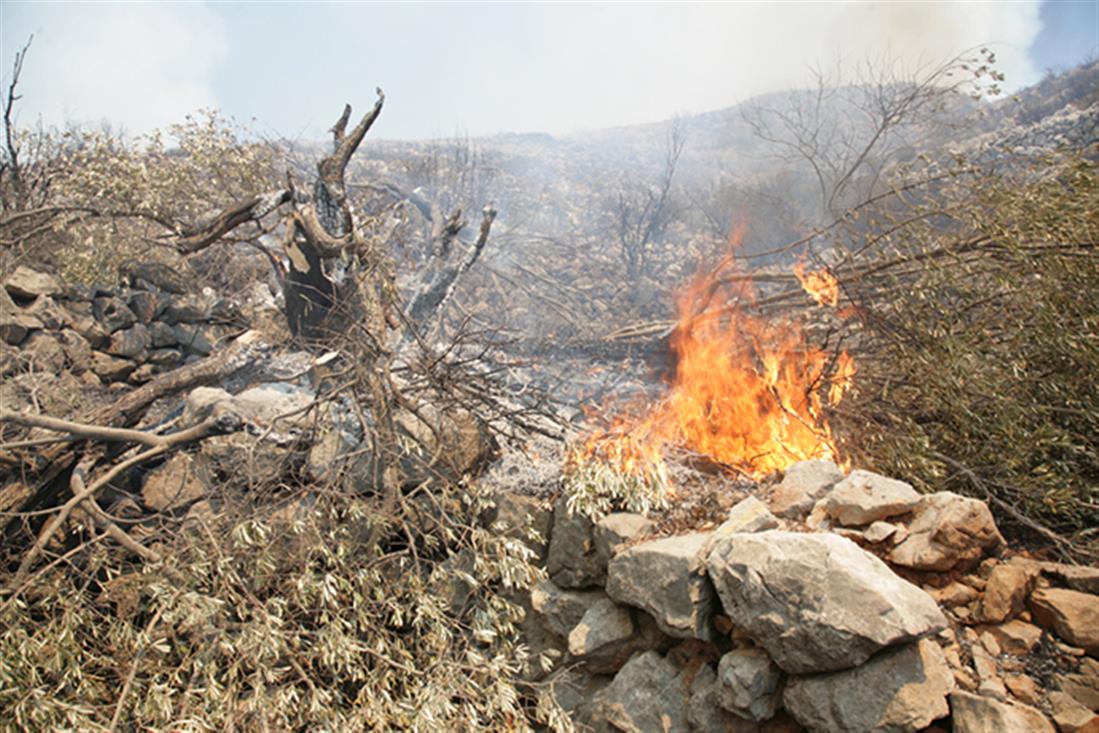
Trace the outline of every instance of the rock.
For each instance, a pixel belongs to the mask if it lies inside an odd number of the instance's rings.
[[[566,498],[562,496],[555,505],[547,561],[547,570],[553,582],[564,588],[585,588],[604,585],[606,578],[606,569],[612,547],[628,539],[621,534],[631,528],[643,532],[648,525],[633,519],[614,519],[604,525],[605,531],[600,531],[600,541],[597,547],[595,525],[588,517],[579,513],[573,514],[568,511]]]
[[[704,533],[693,533],[687,535],[647,541],[630,547],[612,559],[607,568],[606,593],[617,602],[643,609],[652,615],[663,632],[675,638],[694,638],[709,640],[714,637],[710,622],[714,603],[713,590],[706,576],[702,550],[709,536]]]
[[[579,622],[568,634],[568,650],[571,655],[585,662],[585,670],[594,673],[610,673],[618,670],[636,649],[631,643],[635,633],[635,626],[629,609],[618,605],[604,596],[589,606]]]
[[[911,512],[920,502],[920,496],[909,484],[863,470],[856,470],[832,488],[827,497],[827,510],[829,516],[846,526],[863,526],[882,519]]]
[[[160,262],[142,262],[129,258],[118,266],[119,276],[131,287],[147,290],[160,290],[172,293],[181,294],[186,292],[186,282],[183,276],[174,268]]]
[[[574,669],[563,669],[544,680],[554,700],[573,722],[590,727],[592,701],[612,681],[610,676],[594,675]]]
[[[871,524],[864,533],[865,540],[873,544],[877,544],[883,542],[896,534],[899,528],[897,525],[879,520],[871,523]]]
[[[1099,654],[1099,596],[1066,589],[1047,588],[1034,591],[1030,597],[1030,609],[1035,622],[1040,626],[1054,630],[1061,638],[1084,649],[1091,655]]]
[[[889,560],[896,565],[921,570],[947,571],[959,566],[966,567],[973,565],[987,553],[999,549],[1004,543],[986,503],[949,492],[941,492],[924,497],[909,528],[909,536],[892,550]]]
[[[0,341],[15,346],[21,344],[30,332],[40,329],[44,326],[41,321],[36,317],[19,309],[10,298],[5,290],[0,290]]]
[[[130,327],[116,331],[111,335],[107,353],[124,358],[136,359],[148,350],[152,344],[150,335],[147,328],[142,323],[137,323]]]
[[[783,479],[773,492],[769,502],[771,511],[782,517],[801,517],[807,514],[816,502],[820,499],[838,482],[844,479],[844,473],[832,462],[821,460],[811,460],[795,463],[786,470]]]
[[[532,608],[542,619],[546,627],[553,633],[562,638],[568,638],[569,634],[580,622],[587,610],[598,601],[607,598],[602,591],[585,591],[563,590],[549,580],[542,580],[533,587],[530,594]]]
[[[157,349],[170,347],[174,347],[178,345],[175,334],[175,328],[158,320],[148,326],[152,343],[152,347]]]
[[[783,706],[796,720],[810,730],[825,733],[862,733],[872,731],[887,733],[910,733],[927,727],[931,722],[949,714],[947,698],[954,686],[953,676],[937,644],[926,639],[878,654],[860,667],[835,673],[790,678],[783,693]]]
[[[207,356],[213,352],[214,346],[208,334],[208,328],[200,324],[196,325],[178,324],[173,329],[173,336],[175,341],[186,353],[201,356]]]
[[[1056,675],[1054,679],[1059,689],[1070,695],[1083,705],[1093,711],[1099,711],[1099,661],[1086,657],[1080,660],[1079,670],[1076,672]]]
[[[4,280],[4,288],[12,297],[25,300],[31,300],[42,295],[51,296],[60,294],[62,289],[54,277],[48,274],[36,271],[24,266],[19,266]]]
[[[153,322],[154,318],[158,315],[158,310],[160,306],[159,300],[157,296],[154,292],[144,291],[137,291],[130,294],[127,303],[129,307],[137,318],[139,323],[147,325]]]
[[[128,328],[137,322],[136,316],[122,300],[113,296],[97,297],[93,302],[92,312],[95,319],[110,333],[123,329]]]
[[[203,441],[200,450],[218,472],[260,485],[278,478],[291,467],[305,460],[301,453],[303,438],[312,428],[311,410],[305,409],[313,402],[314,394],[309,390],[287,383],[264,383],[233,396],[218,388],[201,387],[192,391],[185,400],[181,422],[189,427],[211,416],[228,413],[237,415],[247,425],[247,430],[225,435],[214,436]]]
[[[726,520],[713,531],[712,540],[735,533],[749,533],[778,528],[780,523],[763,502],[753,496],[749,496],[740,501],[730,509]]]
[[[503,491],[496,494],[493,498],[494,507],[484,518],[485,523],[497,533],[523,542],[535,555],[538,562],[544,562],[548,551],[548,544],[552,522],[552,512],[537,498]]]
[[[719,662],[717,673],[718,686],[717,701],[722,708],[742,718],[757,721],[767,720],[774,716],[778,708],[781,696],[782,672],[761,649],[738,649],[725,654]]]
[[[166,323],[173,326],[180,324],[197,324],[206,322],[210,320],[212,305],[211,299],[195,294],[189,294],[176,298],[163,298],[164,304],[159,317]]]
[[[619,552],[624,545],[648,533],[654,525],[652,521],[637,513],[623,512],[608,513],[596,521],[593,531],[593,538],[596,555],[604,565]]]
[[[946,628],[946,620],[933,599],[920,589],[895,575],[883,562],[846,539],[830,534],[801,534],[769,530],[761,533],[732,535],[718,543],[708,557],[709,573],[728,616],[762,646],[785,672],[800,674],[841,670],[861,664],[883,647],[910,641]]]
[[[1025,674],[1012,674],[1004,676],[1004,681],[1005,685],[1012,695],[1025,704],[1032,705],[1037,705],[1040,701],[1041,694],[1034,680]]]
[[[92,348],[88,341],[76,331],[70,329],[66,329],[59,332],[56,337],[68,362],[76,372],[88,371]]]
[[[72,324],[74,316],[59,305],[49,296],[42,295],[37,298],[24,312],[39,319],[45,329],[59,330]]]
[[[1036,574],[1029,569],[1017,565],[999,564],[992,570],[974,617],[976,621],[984,623],[999,623],[1014,617],[1023,610],[1026,599],[1034,585]]]
[[[977,689],[980,694],[1000,700],[1007,700],[1007,690],[999,675],[996,661],[980,643],[971,643],[970,652],[977,675],[978,685]]]
[[[31,371],[57,374],[63,370],[67,362],[67,355],[61,343],[53,334],[45,332],[34,332],[22,346],[22,356]]]
[[[699,668],[691,684],[687,715],[692,733],[760,733],[760,727],[756,723],[741,718],[728,712],[718,705],[718,689],[717,676],[708,664],[703,664]]]
[[[143,502],[148,507],[157,511],[165,511],[182,507],[204,497],[208,491],[208,477],[204,476],[192,456],[184,453],[177,453],[160,466],[152,470],[146,475],[141,492]]]
[[[1003,653],[1021,656],[1028,654],[1041,638],[1042,631],[1037,627],[1018,618],[1002,624],[988,627],[984,632],[992,636]]]
[[[88,360],[87,368],[105,382],[118,382],[125,381],[136,366],[133,362],[125,359],[116,358],[98,351],[93,351]]]
[[[109,342],[110,335],[106,328],[90,315],[79,315],[73,317],[71,326],[73,331],[86,340],[92,349],[101,349],[106,347]]]
[[[1073,590],[1090,594],[1099,595],[1099,567],[1077,566],[1058,563],[1043,563],[1041,567],[1042,573]]]
[[[979,595],[978,591],[971,587],[959,581],[952,581],[946,586],[940,589],[931,589],[927,591],[941,606],[950,607],[965,605],[973,601],[978,599]]]
[[[181,351],[177,349],[156,349],[149,354],[146,360],[149,363],[158,366],[168,368],[174,368],[183,362],[183,355]]]
[[[687,702],[690,690],[686,679],[672,663],[654,651],[648,651],[633,657],[618,673],[610,684],[596,695],[593,704],[593,719],[611,724],[615,730],[625,733],[655,733],[688,731]]]
[[[1099,717],[1068,694],[1061,692],[1051,692],[1049,696],[1053,719],[1060,733],[1099,733]]]
[[[950,704],[954,733],[1005,733],[1017,731],[1031,733],[1055,733],[1054,727],[1037,709],[1017,703],[1003,702],[957,690],[950,694]]]

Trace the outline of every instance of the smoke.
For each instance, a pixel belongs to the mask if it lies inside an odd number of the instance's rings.
[[[1028,50],[1040,29],[1039,2],[951,2],[876,2],[588,4],[323,4],[310,6],[294,3],[230,4],[90,4],[0,3],[5,67],[30,30],[39,32],[25,75],[24,114],[41,114],[50,122],[109,118],[138,131],[173,121],[201,106],[217,103],[236,118],[255,117],[270,130],[321,138],[344,101],[369,105],[375,83],[390,91],[390,102],[373,137],[405,138],[540,130],[553,133],[662,120],[674,115],[727,107],[757,94],[809,85],[809,66],[890,58],[909,68],[942,61],[967,48],[988,44],[997,52],[1010,90],[1040,78]]]
[[[149,3],[136,4],[78,3],[21,5],[12,3],[3,12],[3,62],[5,79],[9,78],[11,61],[30,33],[35,35],[20,81],[20,120],[24,127],[41,117],[47,124],[99,124],[102,120],[131,132],[142,132],[180,121],[198,108],[218,106],[213,89],[214,74],[229,45],[222,20],[209,7],[199,4]]]

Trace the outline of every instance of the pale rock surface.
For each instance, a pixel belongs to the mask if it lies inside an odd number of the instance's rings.
[[[651,521],[637,514],[627,513],[613,513],[601,518],[597,523],[580,513],[569,513],[566,500],[563,496],[554,506],[553,521],[547,557],[547,571],[556,584],[564,588],[586,588],[604,585],[607,579],[607,565],[613,554],[623,545],[646,533],[653,526]]]
[[[920,496],[909,484],[865,470],[856,470],[834,486],[827,496],[827,507],[828,515],[844,526],[864,526],[876,521],[910,512],[920,504]]]
[[[1052,692],[1049,696],[1049,701],[1052,708],[1052,717],[1057,727],[1061,733],[1099,733],[1099,717],[1071,696],[1063,692]]]
[[[569,634],[580,621],[589,608],[598,601],[607,597],[602,591],[586,591],[566,590],[559,587],[550,580],[546,579],[536,584],[530,594],[532,608],[542,619],[547,629],[558,636],[568,638]]]
[[[701,551],[703,557],[708,555],[714,544],[724,537],[737,533],[748,533],[774,529],[780,527],[780,521],[771,513],[766,504],[755,497],[750,496],[738,502],[731,508],[726,520],[710,533]]]
[[[802,534],[778,531],[733,535],[716,544],[708,558],[709,572],[728,617],[769,653],[781,669],[797,675],[846,669],[863,663],[882,648],[911,641],[946,628],[946,620],[934,600],[922,590],[897,576],[883,562],[848,540],[831,534]]]
[[[1022,611],[1027,597],[1034,586],[1036,575],[1032,570],[1016,565],[998,564],[992,570],[988,578],[984,592],[975,612],[974,619],[982,623],[999,623],[1012,618]]]
[[[807,514],[816,502],[820,499],[838,482],[845,478],[843,473],[833,462],[821,460],[809,460],[796,463],[786,469],[783,479],[774,489],[769,502],[772,512],[783,517],[798,518]]]
[[[965,605],[978,599],[979,595],[978,591],[970,586],[958,581],[952,581],[947,585],[939,589],[929,589],[928,592],[941,606],[951,607]]]
[[[688,718],[691,733],[762,733],[759,725],[753,721],[743,719],[727,711],[718,704],[719,687],[716,674],[708,665],[703,664],[699,668],[691,685],[688,706]]]
[[[32,299],[42,295],[51,296],[61,293],[61,288],[56,279],[52,276],[21,265],[14,270],[4,281],[4,288],[15,298]]]
[[[927,727],[931,722],[948,714],[947,696],[953,689],[953,677],[940,648],[932,640],[925,640],[882,652],[858,668],[834,673],[790,678],[783,694],[783,706],[800,723],[811,731],[823,733],[910,733]]]
[[[986,554],[1000,548],[1004,543],[986,503],[949,492],[941,492],[924,497],[909,528],[910,535],[891,551],[890,560],[893,564],[920,570],[946,571],[959,566],[964,567],[975,564]]]
[[[865,539],[869,542],[876,544],[883,542],[896,534],[898,526],[888,522],[879,520],[871,523],[864,533]]]
[[[756,721],[764,721],[774,716],[779,706],[781,695],[782,672],[761,649],[738,649],[723,655],[718,665],[717,676],[718,685],[717,694],[718,705],[742,718]]]
[[[988,627],[985,632],[993,637],[1003,653],[1022,656],[1028,653],[1039,641],[1042,633],[1040,628],[1019,619],[1014,619],[1005,623]]]
[[[633,637],[635,628],[629,609],[617,605],[609,599],[604,597],[598,600],[587,609],[579,622],[568,634],[568,647],[570,654],[578,658],[590,660],[614,647],[621,647]]]
[[[1087,657],[1080,659],[1078,671],[1056,675],[1054,679],[1058,687],[1089,709],[1093,711],[1099,711],[1099,660]]]
[[[998,701],[991,698],[956,690],[950,696],[950,703],[954,733],[1014,733],[1015,731],[1031,733],[1056,733],[1054,727],[1039,710],[1023,704]]]
[[[607,568],[606,593],[617,602],[643,609],[652,615],[663,632],[675,638],[694,638],[709,640],[713,638],[711,619],[714,603],[714,592],[706,575],[703,549],[708,539],[706,533],[693,533],[687,535],[647,541],[631,546],[612,559]]]
[[[1046,628],[1052,629],[1063,639],[1086,650],[1091,655],[1099,654],[1099,596],[1066,589],[1048,588],[1034,591],[1030,597],[1030,608],[1036,623]]]
[[[672,663],[657,652],[649,651],[634,656],[618,673],[610,684],[596,695],[593,701],[593,717],[596,722],[606,722],[622,733],[655,733],[688,731],[687,706],[690,690],[688,681]]]

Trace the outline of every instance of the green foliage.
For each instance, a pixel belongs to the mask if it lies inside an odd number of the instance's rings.
[[[382,548],[371,552],[372,506],[362,500],[331,496],[273,513],[254,510],[237,518],[185,522],[164,562],[126,570],[99,545],[85,555],[81,574],[63,566],[39,573],[25,594],[0,607],[0,727],[6,730],[100,730],[114,723],[127,730],[327,730],[420,731],[529,730],[515,678],[527,655],[515,637],[522,610],[509,599],[535,579],[530,552],[521,542],[492,534],[475,522],[485,503],[470,493],[444,492],[434,497],[436,521],[396,528]]]
[[[1027,160],[1004,174],[966,174],[913,201],[912,205],[864,214],[857,237],[846,242],[847,251],[873,243],[873,257],[852,258],[841,272],[845,294],[854,304],[857,317],[848,323],[850,343],[857,344],[858,393],[839,418],[854,464],[905,478],[930,491],[951,490],[984,498],[989,491],[1003,520],[1006,505],[1061,532],[1093,528],[1099,520],[1099,304],[1099,170],[1087,160]]]

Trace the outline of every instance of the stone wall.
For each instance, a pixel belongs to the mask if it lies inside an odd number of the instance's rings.
[[[209,291],[192,292],[172,269],[157,264],[129,262],[123,269],[124,285],[62,287],[51,275],[20,266],[4,280],[0,293],[0,372],[4,377],[31,372],[51,374],[69,373],[89,384],[142,383],[156,375],[210,354],[221,339],[240,332],[247,325],[238,305]]]
[[[594,521],[568,512],[562,499],[551,509],[528,497],[501,495],[494,527],[523,537],[523,527],[541,541],[527,540],[543,562],[548,576],[530,593],[524,630],[533,656],[526,675],[549,688],[581,730],[647,732],[914,731],[1096,731],[1099,721],[1099,569],[1044,562],[1008,551],[985,503],[950,493],[919,496],[908,484],[860,470],[846,475],[830,463],[815,461],[795,465],[762,499],[749,496],[737,503],[716,530],[658,537],[652,521],[636,514],[613,513]]]

